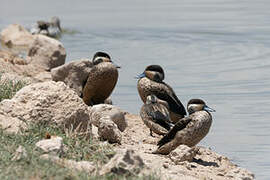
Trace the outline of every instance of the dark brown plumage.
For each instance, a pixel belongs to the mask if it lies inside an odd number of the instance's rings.
[[[86,83],[84,87],[83,86],[83,91],[82,95],[84,102],[88,105],[93,105],[103,103],[111,94],[117,82],[118,78],[118,69],[117,71],[118,66],[114,65],[111,60],[109,55],[106,53],[102,52],[98,52],[94,55],[93,59],[93,63],[94,65],[90,72]]]
[[[138,80],[137,87],[139,94],[141,98],[144,103],[146,102],[146,97],[149,95],[154,94],[158,98],[168,103],[170,115],[172,122],[176,123],[179,119],[183,118],[186,114],[185,108],[184,107],[176,95],[171,87],[163,81],[165,76],[164,73],[163,69],[158,65],[150,65],[145,69],[144,73],[139,76],[140,79]]]

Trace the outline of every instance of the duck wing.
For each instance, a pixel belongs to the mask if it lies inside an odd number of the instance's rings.
[[[166,91],[156,91],[155,95],[160,99],[166,101],[168,103],[170,111],[171,111],[177,114],[186,115],[186,111],[185,108],[178,98],[175,94],[173,90],[170,86],[165,83],[162,83],[169,89]]]
[[[163,108],[159,105],[155,104],[156,105],[150,104],[152,105],[145,105],[145,112],[146,112],[148,116],[152,117],[153,122],[157,123],[158,124],[163,127],[169,131],[171,128],[171,127],[170,123],[167,122],[170,122],[169,112],[165,113]]]
[[[147,114],[151,116],[154,122],[158,124],[163,127],[169,131],[171,129],[171,125],[168,123],[169,119],[168,121],[168,116],[165,116],[162,112],[158,111],[153,111],[155,112],[148,112]]]
[[[186,117],[181,119],[180,119],[170,131],[159,141],[157,145],[160,147],[169,142],[173,139],[178,131],[180,131],[185,128],[192,119],[191,117]]]

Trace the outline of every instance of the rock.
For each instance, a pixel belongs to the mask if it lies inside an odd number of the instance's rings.
[[[91,123],[98,127],[98,133],[100,137],[104,140],[108,140],[111,143],[121,143],[122,138],[121,131],[123,132],[127,126],[127,125],[124,114],[120,109],[114,106],[105,104],[98,104],[100,105],[95,105],[90,108],[89,108]]]
[[[236,180],[251,180],[255,179],[255,178],[254,174],[243,168],[237,167],[236,167],[225,174],[226,177],[232,178]]]
[[[44,70],[50,71],[51,69],[59,66],[64,64],[65,63],[66,53],[65,49],[62,44],[58,40],[48,37],[44,35],[34,35],[34,42],[30,45],[27,58],[26,58],[29,64],[33,64],[38,66],[44,68]]]
[[[165,162],[164,164],[163,162],[163,167],[167,169],[168,167],[169,169],[169,163]]]
[[[31,78],[33,82],[41,82],[50,81],[51,79],[51,73],[46,71],[42,72],[32,76]]]
[[[48,155],[49,154],[45,154],[40,156],[41,159],[44,159],[52,161],[52,162],[65,167],[71,169],[71,170],[84,171],[90,174],[94,172],[95,172],[96,169],[94,164],[91,162],[85,161],[81,161],[77,162],[73,160],[62,159],[56,156]]]
[[[1,73],[6,79],[15,80],[21,80],[25,81],[29,83],[36,82],[42,82],[51,80],[51,76],[50,72],[45,71],[43,67],[37,65],[27,64],[27,61],[7,51],[0,50],[0,67],[2,68]]]
[[[14,161],[18,161],[22,159],[22,158],[26,158],[27,157],[27,153],[24,147],[20,145],[19,146],[14,154],[13,158],[10,160]]]
[[[112,105],[104,104],[97,104],[99,105],[95,105],[90,109],[90,113],[91,121],[94,125],[98,127],[100,126],[101,118],[101,117],[108,116],[110,117],[112,121],[116,124],[119,129],[119,130],[123,132],[127,126],[127,123],[125,119],[124,113],[119,108]]]
[[[14,65],[14,64],[21,65],[25,65],[27,64],[25,60],[23,58],[19,57],[12,53],[8,51],[2,50],[0,50],[0,59],[6,62],[8,62]]]
[[[110,120],[112,119],[108,116],[103,116],[102,118],[101,116],[100,122],[98,128],[98,134],[103,140],[107,140],[111,143],[121,143],[122,137],[121,133],[115,123]]]
[[[69,88],[62,82],[47,81],[47,82],[32,84],[25,87],[18,91],[14,97],[10,100],[3,100],[0,104],[0,116],[4,118],[0,118],[0,125],[8,131],[18,132],[21,128],[26,129],[28,123],[41,123],[49,125],[53,125],[58,127],[64,131],[68,131],[72,132],[81,133],[88,135],[92,134],[91,133],[91,128],[90,119],[88,111],[88,106],[84,104],[83,100],[72,90]]]
[[[79,96],[81,96],[84,83],[86,82],[90,71],[93,65],[90,59],[82,59],[72,62],[68,63],[58,67],[54,68],[51,70],[52,80],[57,81],[62,81],[68,86],[74,90]]]
[[[63,139],[61,137],[57,137],[57,136],[55,137],[51,137],[51,139],[46,139],[39,141],[35,144],[36,146],[37,147],[41,149],[46,153],[50,153],[56,155],[61,155],[63,151]]]
[[[25,48],[29,47],[29,45],[33,43],[34,39],[33,35],[25,29],[25,28],[18,24],[11,24],[6,28],[1,31],[0,36],[1,42],[6,46],[10,48],[11,48],[14,46],[27,47]]]
[[[168,155],[171,160],[176,164],[180,164],[178,163],[185,161],[189,161],[189,162],[193,160],[194,156],[195,157],[199,150],[197,147],[189,147],[185,145],[180,145],[178,148],[173,151]]]
[[[16,118],[9,116],[7,116],[5,112],[4,114],[6,115],[1,114],[1,111],[0,113],[0,128],[4,130],[8,133],[17,133],[21,131],[19,130],[25,129],[27,128],[27,124],[19,119],[20,118]],[[6,99],[8,100],[5,100],[0,103],[0,107],[2,107],[2,102],[5,102],[5,106],[8,106],[8,103],[13,101]]]
[[[102,175],[109,173],[114,173],[120,175],[138,175],[145,167],[145,165],[141,157],[134,152],[133,150],[128,149],[124,149],[122,150],[117,152],[117,153],[107,164],[103,166],[100,172],[101,176]]]

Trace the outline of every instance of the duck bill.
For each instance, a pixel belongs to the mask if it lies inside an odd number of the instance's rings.
[[[119,66],[115,63],[112,61],[112,64],[117,68],[121,68],[121,66]]]
[[[135,77],[136,79],[140,79],[144,77],[146,77],[145,73],[143,73]]]
[[[205,111],[212,112],[217,112],[215,110],[205,105],[204,108]]]

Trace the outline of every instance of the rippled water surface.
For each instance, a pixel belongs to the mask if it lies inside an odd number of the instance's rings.
[[[190,98],[203,98],[209,106],[214,108],[217,112],[213,114],[214,122],[209,134],[201,144],[229,157],[236,163],[247,168],[256,174],[257,179],[270,179],[270,157],[269,153],[270,147],[270,125],[269,121],[270,101],[270,0],[240,0],[236,1],[230,0],[170,0],[166,1],[156,0],[135,0],[131,1],[123,0],[107,1],[103,0],[79,1],[64,0],[52,1],[0,0],[0,30],[12,23],[19,23],[28,28],[35,20],[48,19],[56,14],[62,21],[62,26],[67,29],[78,31],[80,33],[64,35],[61,40],[67,51],[67,61],[74,60],[85,57],[92,57],[95,51],[102,50],[108,52],[113,58],[116,63],[122,66],[118,83],[112,97],[114,104],[133,113],[138,113],[142,104],[137,93],[135,76],[143,71],[148,64],[160,64],[164,69],[166,74],[165,81],[172,86],[178,96],[185,105]]]

